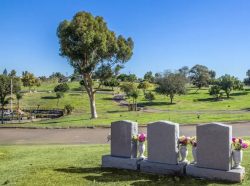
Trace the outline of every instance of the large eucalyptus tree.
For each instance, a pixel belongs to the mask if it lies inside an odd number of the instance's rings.
[[[71,21],[65,20],[59,24],[57,31],[58,36],[60,45],[60,52],[61,56],[66,57],[73,68],[82,75],[83,79],[83,83],[88,95],[90,103],[91,113],[91,118],[97,118],[96,106],[95,101],[95,94],[97,90],[94,86],[93,79],[93,74],[96,69],[102,65],[111,66],[116,65],[120,65],[128,61],[131,57],[133,53],[133,42],[131,38],[125,39],[122,35],[116,36],[115,32],[111,31],[107,26],[107,24],[102,17],[98,16],[93,16],[92,14],[85,12],[78,12]]]

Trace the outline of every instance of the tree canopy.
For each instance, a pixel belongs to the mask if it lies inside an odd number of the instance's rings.
[[[146,90],[147,90],[151,87],[153,86],[147,81],[143,81],[139,83],[138,88],[143,90],[143,91],[145,95]]]
[[[225,93],[226,93],[228,99],[230,96],[230,94],[232,90],[237,90],[237,89],[239,90],[243,89],[243,85],[236,77],[228,75],[228,74],[221,76],[218,80],[218,84]]]
[[[121,81],[134,82],[137,80],[137,76],[134,74],[121,74],[116,78]]]
[[[247,70],[246,74],[247,78],[244,79],[244,84],[249,86],[250,84],[250,69],[248,70]]]
[[[202,65],[195,65],[195,66],[191,68],[189,72],[190,76],[189,77],[193,85],[197,87],[199,91],[202,87],[204,87],[208,86],[211,78],[211,74],[209,73],[211,73],[207,67]]]
[[[105,81],[104,80],[104,85],[107,86],[111,87],[113,91],[114,87],[120,86],[118,85],[120,84],[119,81],[114,77],[113,77],[109,79]]]
[[[29,87],[29,92],[31,89],[31,87],[36,86],[40,86],[40,80],[34,76],[34,74],[28,72],[24,72],[22,77],[21,79],[23,83],[24,88],[25,87]]]
[[[105,81],[107,81],[109,79],[113,76],[113,72],[111,66],[102,64],[102,65],[98,67],[96,71],[94,73],[94,78],[99,80],[99,86],[103,85]]]
[[[66,92],[70,89],[68,85],[66,84],[68,83],[62,83],[58,85],[54,88],[55,93],[56,92]]]
[[[152,83],[154,82],[154,77],[152,71],[147,71],[149,72],[146,72],[144,76],[144,80],[149,82]]]
[[[16,77],[17,76],[17,72],[15,70],[11,70],[11,72],[7,75],[11,77]]]
[[[172,105],[174,97],[177,93],[177,95],[185,94],[186,92],[186,79],[184,75],[180,73],[175,73],[167,71],[162,76],[158,77],[156,81],[158,85],[157,89],[156,87],[156,92],[170,97],[170,102]]]
[[[137,111],[137,98],[138,98],[140,93],[138,88],[137,87],[135,83],[131,82],[128,82],[124,83],[120,86],[122,91],[124,91],[124,92],[128,98],[132,98],[132,109],[133,111]]]

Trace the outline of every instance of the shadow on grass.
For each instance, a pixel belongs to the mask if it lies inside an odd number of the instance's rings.
[[[250,111],[250,107],[246,108],[240,109],[246,111]]]
[[[215,100],[217,99],[210,97],[212,98],[202,98],[192,100],[195,102],[216,102],[219,100]]]
[[[203,98],[195,99],[192,101],[197,102],[218,102],[226,100],[233,100],[235,99],[231,97],[229,98],[223,98],[225,97],[218,99],[216,99],[212,97],[210,98]]]
[[[105,97],[101,99],[103,100],[107,100],[114,101],[114,99],[109,97]]]
[[[53,96],[45,96],[41,97],[41,99],[57,99],[57,97]]]
[[[141,102],[136,105],[139,107],[154,106],[163,106],[174,105],[177,103],[163,102]]]
[[[230,96],[239,96],[248,95],[248,92],[244,91],[245,92],[239,92],[231,93]]]
[[[199,92],[189,92],[185,95],[195,95],[204,94],[209,95],[209,92],[204,92],[206,93],[202,92],[202,93],[198,91]]]
[[[78,88],[73,88],[69,90],[73,91],[82,91],[81,87],[76,87]]]
[[[111,111],[107,111],[107,113],[119,113],[130,112],[127,110],[115,110]]]
[[[82,96],[82,93],[69,93],[70,96]]]
[[[184,176],[179,177],[177,176],[167,176],[157,175],[147,174],[141,173],[137,171],[124,170],[120,170],[108,168],[94,167],[90,168],[74,167],[69,167],[67,168],[55,169],[54,171],[62,172],[65,173],[69,173],[86,174],[88,175],[83,175],[83,178],[90,181],[93,181],[101,183],[111,183],[125,181],[129,181],[133,182],[130,185],[138,186],[143,185],[141,186],[150,185],[174,185],[178,186],[185,185],[191,185],[204,186],[206,185],[218,183],[228,185],[232,185],[229,183],[218,181],[208,181],[199,179],[195,179],[190,177]]]
[[[101,88],[97,90],[99,91],[103,91],[112,92],[114,90],[106,88],[105,88]]]
[[[199,95],[199,92],[188,92],[187,95]]]

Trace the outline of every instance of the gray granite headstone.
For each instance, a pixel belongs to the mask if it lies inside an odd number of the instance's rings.
[[[113,122],[111,125],[111,156],[121,157],[128,158],[136,158],[137,154],[136,146],[133,144],[132,139],[131,141],[133,135],[137,135],[138,133],[138,125],[136,122],[128,121],[116,121],[118,122]]]
[[[231,169],[231,145],[232,131],[232,127],[230,126],[218,123],[210,123],[212,124],[198,125],[197,128],[197,165],[195,166],[200,167],[212,169],[223,170],[227,171]]]
[[[179,134],[179,124],[177,124],[167,121],[157,121],[159,122],[150,123],[147,128],[148,142],[148,161],[162,163],[173,164],[177,164],[178,162],[178,145],[177,145]]]

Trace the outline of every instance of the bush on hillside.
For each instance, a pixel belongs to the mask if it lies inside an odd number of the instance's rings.
[[[64,111],[66,114],[66,115],[70,115],[74,109],[74,107],[72,105],[68,104],[66,106],[65,104]]]

